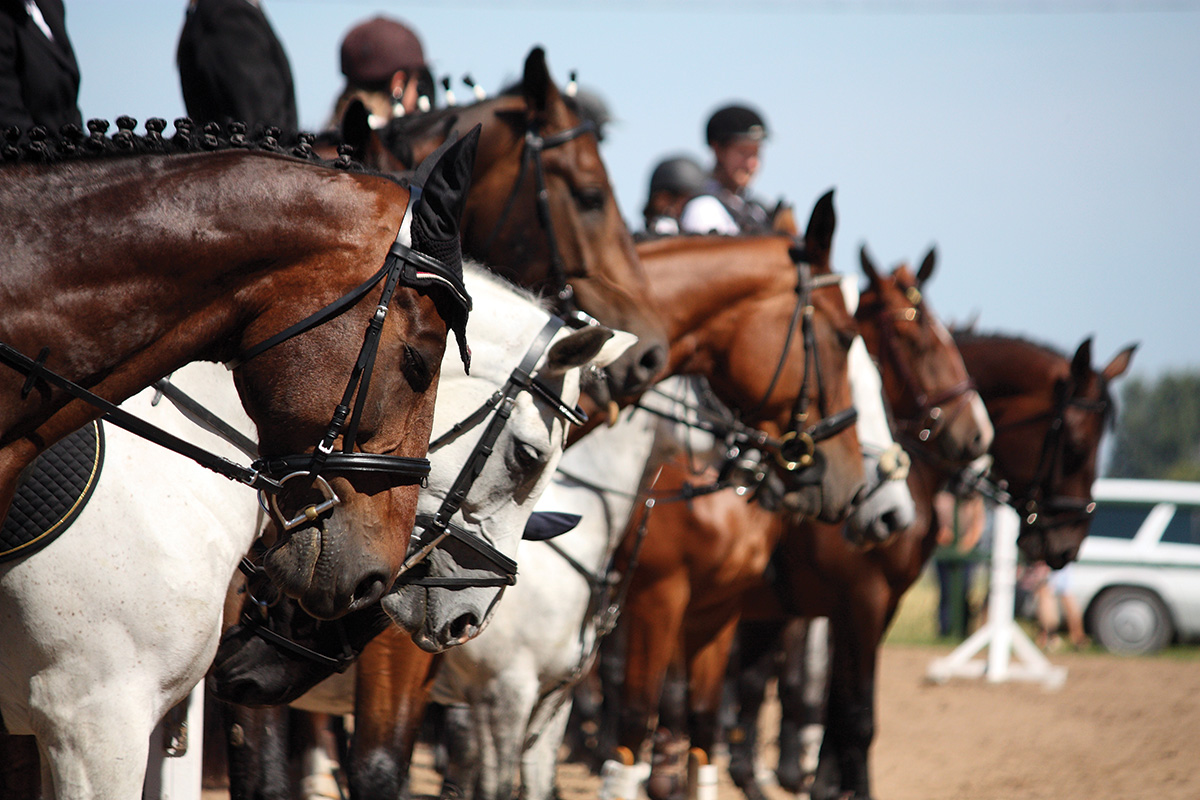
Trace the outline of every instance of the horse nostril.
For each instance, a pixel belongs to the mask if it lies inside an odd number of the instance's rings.
[[[351,598],[350,610],[356,610],[373,604],[381,599],[388,584],[383,574],[377,572],[369,574],[359,582]]]
[[[647,381],[654,379],[666,364],[666,349],[660,345],[655,345],[646,349],[642,354],[638,361],[638,365],[644,375],[644,379]]]
[[[461,615],[452,621],[448,627],[449,641],[456,641],[474,636],[478,632],[479,622],[476,616],[472,613],[468,612]]]

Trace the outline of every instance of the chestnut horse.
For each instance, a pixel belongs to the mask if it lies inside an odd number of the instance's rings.
[[[933,270],[931,259],[915,281],[909,272],[898,278],[882,279],[863,257],[869,285],[855,311],[864,339],[878,361],[885,394],[896,413],[911,413],[915,427],[911,436],[921,436],[940,456],[963,464],[983,453],[992,437],[982,404],[973,394],[949,335],[921,305],[919,283]],[[790,585],[801,580],[777,560],[777,551],[808,542],[811,528],[828,529],[846,551],[859,552],[861,548],[847,541],[841,528],[732,504],[719,504],[715,495],[678,512],[676,523],[688,536],[674,536],[694,543],[697,529],[717,535],[720,525],[738,533],[738,546],[753,553],[741,585],[722,602],[721,627],[705,620],[712,612],[685,618],[682,641],[690,692],[687,725],[693,746],[709,752],[719,733],[716,719],[730,650],[743,606],[753,607],[752,599],[769,563],[778,579]],[[624,700],[634,699],[636,710],[622,705],[622,744],[636,754],[637,732],[644,732],[658,698],[645,674],[665,671],[673,634],[654,627],[653,621],[663,615],[650,609],[665,602],[662,595],[643,605],[644,617],[631,602]],[[680,776],[667,774],[673,760],[669,754],[660,759],[647,787],[654,797],[673,793]],[[690,591],[711,605],[714,594],[710,582],[690,585]],[[690,641],[707,624],[710,633],[703,650]],[[713,550],[711,543],[704,548],[694,548],[691,558],[698,561]],[[660,654],[655,667],[644,650],[648,646]],[[731,568],[727,555],[718,565],[727,574]],[[670,540],[670,530],[660,533],[659,545]],[[683,723],[678,709],[674,725]]]
[[[54,145],[40,142],[29,150],[48,164],[24,158],[0,168],[0,247],[7,259],[0,276],[0,340],[6,368],[0,371],[0,507],[6,514],[22,470],[45,448],[105,412],[96,403],[118,403],[169,372],[195,359],[229,362],[243,403],[259,432],[262,458],[249,469],[228,462],[228,474],[271,495],[276,526],[262,565],[279,588],[319,618],[334,618],[377,601],[396,576],[406,555],[419,486],[429,468],[425,456],[448,324],[460,330],[469,307],[458,261],[444,266],[419,251],[456,256],[439,240],[456,237],[458,212],[470,177],[476,136],[466,138],[440,161],[449,189],[410,206],[410,191],[395,180],[245,147],[207,152],[174,152],[192,141],[184,129],[168,141],[156,119],[144,138],[132,133],[133,121],[123,117],[114,148],[98,129],[92,139],[58,144],[65,157],[56,160]],[[319,504],[309,497],[316,488],[324,495]],[[95,149],[112,157],[85,157]]]
[[[843,547],[834,531],[819,531],[811,541],[784,549],[780,559],[797,579],[773,589],[761,609],[773,609],[774,620],[763,621],[756,638],[782,624],[779,614],[829,617],[833,647],[824,734],[815,781],[810,791],[812,798],[871,797],[868,752],[874,734],[875,672],[879,645],[905,591],[916,581],[937,544],[938,523],[933,512],[933,496],[957,475],[952,462],[916,446],[909,483],[921,509],[921,520],[891,543],[864,553]],[[993,476],[1007,480],[1015,498],[1032,498],[1055,513],[1040,526],[1027,518],[1027,555],[1064,554],[1061,534],[1076,548],[1086,529],[1091,486],[1101,434],[1113,406],[1107,385],[1128,368],[1134,347],[1124,349],[1099,372],[1090,366],[1090,340],[1083,342],[1071,360],[1051,349],[1012,337],[959,333],[955,336],[964,365],[994,420],[995,438],[990,448]],[[731,735],[731,773],[750,798],[763,796],[753,777],[754,728],[768,671],[764,669],[769,647],[743,641],[743,652],[754,649],[763,657],[742,672],[739,683],[741,707],[737,732]],[[780,768],[795,776],[787,788],[798,789],[796,719],[781,721],[790,727],[791,735],[780,734]],[[785,718],[803,705],[798,698],[785,696],[799,691],[801,680],[779,681]],[[1028,499],[1017,506],[1028,509]]]
[[[856,314],[864,340],[880,368],[898,437],[913,458],[907,482],[919,509],[916,521],[887,542],[866,550],[850,546],[836,527],[811,524],[801,535],[785,539],[776,555],[773,579],[758,587],[747,603],[747,622],[740,628],[737,682],[740,705],[737,725],[729,732],[731,776],[750,798],[763,797],[754,775],[757,720],[767,679],[772,675],[792,602],[821,608],[810,615],[830,616],[834,642],[833,681],[839,693],[830,699],[831,717],[836,706],[851,731],[871,720],[877,647],[902,591],[916,579],[927,555],[917,544],[933,524],[932,495],[949,477],[991,446],[993,432],[950,334],[940,323],[925,300],[925,286],[935,270],[936,254],[931,249],[915,275],[903,264],[887,276],[880,275],[863,248],[859,257],[868,282]],[[801,791],[799,769],[800,687],[785,677],[780,678],[781,701],[788,709],[780,731],[780,784],[791,791]],[[965,447],[953,430],[972,418],[981,435]],[[799,653],[787,652],[786,665],[801,665]],[[832,728],[827,732],[830,742],[850,733]]]

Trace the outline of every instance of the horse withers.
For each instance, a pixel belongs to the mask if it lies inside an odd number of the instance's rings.
[[[469,181],[478,136],[468,135],[426,165],[415,180],[427,180],[425,200],[410,205],[411,192],[395,180],[256,149],[222,147],[213,152],[176,152],[190,140],[184,131],[167,141],[156,123],[145,137],[136,137],[125,124],[110,155],[55,158],[49,144],[33,151],[50,163],[32,163],[31,156],[0,167],[0,247],[7,255],[0,286],[6,300],[0,319],[6,366],[0,374],[0,509],[7,511],[22,470],[45,448],[103,412],[77,396],[83,390],[116,403],[193,359],[240,363],[233,372],[244,406],[258,428],[261,459],[228,474],[273,496],[276,521],[264,565],[276,583],[318,617],[335,617],[377,600],[398,574],[413,523],[418,485],[428,470],[425,458],[439,371],[450,325],[461,327],[469,307],[458,263],[443,265],[427,253],[455,255],[442,240],[457,238],[458,217]],[[85,142],[64,141],[62,152],[102,150],[108,141],[98,132]],[[307,316],[315,328],[292,328]],[[338,407],[357,402],[349,416]]]

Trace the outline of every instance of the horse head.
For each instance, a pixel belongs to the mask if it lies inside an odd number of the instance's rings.
[[[986,453],[995,434],[985,408],[973,384],[951,335],[935,315],[924,294],[924,288],[933,273],[937,252],[931,248],[914,277],[907,265],[897,266],[889,276],[880,274],[863,245],[859,256],[868,283],[855,314],[868,348],[878,361],[885,389],[901,437],[910,448],[920,448],[953,468],[960,468]]]
[[[957,335],[964,361],[988,408],[996,433],[990,452],[994,461],[993,470],[1003,481],[1022,520],[1018,543],[1026,557],[1058,569],[1075,559],[1088,529],[1094,505],[1090,491],[1096,475],[1099,447],[1105,427],[1111,423],[1114,407],[1109,384],[1128,369],[1136,344],[1123,349],[1099,371],[1091,366],[1091,338],[1083,340],[1070,360],[1051,349],[1010,337]]]
[[[617,203],[600,153],[594,123],[581,117],[578,106],[553,83],[542,48],[534,48],[527,57],[521,82],[510,91],[484,101],[400,118],[376,135],[366,124],[363,111],[342,122],[345,136],[373,167],[395,170],[428,152],[453,130],[482,124],[482,137],[462,226],[464,251],[515,283],[553,296],[561,313],[579,310],[613,328],[636,334],[639,341],[606,370],[608,381],[597,390],[622,397],[650,386],[665,365],[667,348],[663,324],[646,300],[651,292]]]
[[[443,286],[454,281],[433,276],[417,261],[411,287],[395,291],[388,311],[372,302],[355,302],[311,329],[266,348],[251,348],[234,373],[246,410],[258,427],[261,460],[283,485],[271,498],[272,522],[264,536],[263,568],[275,584],[317,618],[332,618],[373,603],[389,588],[404,562],[422,474],[415,474],[407,467],[423,465],[448,329],[455,329],[463,358],[467,353],[462,336],[470,299]],[[380,220],[341,219],[345,238],[394,238],[420,255],[441,259],[450,271],[461,270],[457,226],[469,181],[477,137],[475,133],[456,142],[417,173],[424,186],[420,201],[411,206],[398,236]],[[279,303],[248,329],[247,340],[257,344],[295,321],[296,310]],[[325,285],[306,286],[315,298],[339,296]],[[394,284],[384,278],[383,298]],[[361,176],[365,180],[392,182],[376,176]],[[326,245],[336,251],[339,238]]]
[[[395,588],[383,598],[383,609],[424,649],[433,653],[464,642],[482,632],[506,586],[515,579],[515,554],[533,507],[552,477],[564,446],[568,420],[574,420],[583,369],[604,367],[631,345],[634,336],[593,325],[577,330],[563,327],[540,306],[481,270],[468,271],[469,289],[480,301],[469,322],[472,339],[477,342],[476,366],[469,377],[449,364],[444,368],[430,454],[432,466],[428,490],[422,493],[418,511],[418,530],[425,530],[412,548],[424,558],[401,576]],[[440,517],[453,532],[434,548],[429,548]],[[495,416],[479,413],[494,406]]]

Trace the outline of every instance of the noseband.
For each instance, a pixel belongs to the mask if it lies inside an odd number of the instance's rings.
[[[535,122],[526,130],[518,175],[495,227],[482,248],[485,255],[490,252],[515,205],[526,174],[532,167],[535,191],[535,203],[539,224],[546,236],[549,252],[549,278],[556,302],[556,310],[560,315],[571,317],[577,310],[574,303],[574,291],[569,282],[552,222],[542,152],[565,144],[588,133],[596,134],[596,126],[592,120],[583,120],[580,125],[546,136],[540,134]]]
[[[554,411],[568,422],[580,426],[586,423],[587,415],[577,406],[571,408],[551,389],[532,373],[554,337],[567,323],[560,318],[552,315],[529,347],[521,361],[513,370],[504,386],[491,395],[481,406],[430,444],[431,453],[492,415],[490,420],[438,509],[433,515],[417,515],[417,527],[410,548],[410,554],[401,567],[395,586],[412,585],[451,588],[505,586],[516,584],[517,562],[480,537],[449,521],[462,505],[492,452],[496,441],[513,412],[517,396],[523,391],[529,391],[537,398],[549,404]],[[456,577],[439,577],[417,574],[411,570],[427,559],[448,537],[460,542],[491,563],[498,575],[494,578]]]

